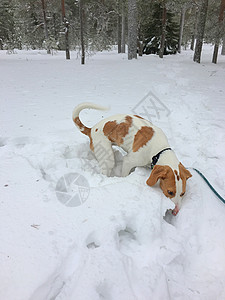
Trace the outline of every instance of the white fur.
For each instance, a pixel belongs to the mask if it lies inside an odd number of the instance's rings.
[[[80,112],[83,110],[88,108],[89,109],[94,109],[98,110],[105,111],[109,110],[109,107],[106,107],[102,106],[89,102],[86,102],[82,103],[75,107],[73,111],[72,116],[73,120],[77,117],[78,117]]]

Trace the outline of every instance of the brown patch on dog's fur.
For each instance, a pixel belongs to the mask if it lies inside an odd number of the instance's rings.
[[[160,179],[160,186],[165,196],[169,198],[174,198],[176,194],[176,189],[175,176],[171,167],[167,166],[155,165],[153,169],[149,178],[146,183],[150,186],[154,186],[159,179]]]
[[[86,127],[80,120],[79,117],[76,117],[74,120],[74,121],[78,127],[79,127],[81,132],[86,135],[90,137],[91,135],[91,128]]]
[[[180,178],[176,169],[174,172],[176,176],[178,181],[180,180]]]
[[[90,148],[92,152],[94,152],[94,148],[93,141],[92,137],[90,135]]]
[[[103,130],[104,135],[107,136],[110,141],[117,144],[118,146],[122,144],[123,144],[124,137],[127,135],[132,124],[132,117],[128,116],[126,116],[124,122],[117,124],[117,122],[115,121],[110,121],[105,124]]]
[[[98,128],[96,128],[95,131],[96,133],[98,130]]]
[[[181,195],[184,195],[186,191],[186,182],[188,178],[192,177],[192,175],[180,162],[179,164],[179,171],[182,182],[182,191]]]
[[[94,147],[93,142],[91,135],[91,128],[86,127],[80,120],[79,117],[76,117],[74,120],[75,123],[79,128],[82,133],[86,135],[90,138],[90,148],[93,152],[94,151]]]
[[[133,152],[137,152],[140,148],[147,144],[147,143],[152,137],[154,133],[154,131],[151,127],[145,126],[144,126],[139,130],[138,131],[134,137],[133,146]]]
[[[145,119],[144,118],[138,115],[133,115],[136,117],[141,119]]]
[[[106,123],[105,124],[103,128],[103,131],[104,135],[108,137],[109,138],[112,143],[113,141],[111,136],[116,134],[113,132],[116,131],[117,126],[117,122],[115,121],[109,121]]]

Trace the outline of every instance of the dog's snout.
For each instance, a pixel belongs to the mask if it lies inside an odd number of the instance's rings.
[[[179,209],[178,205],[176,205],[172,212],[172,213],[175,217],[178,213],[179,211]]]

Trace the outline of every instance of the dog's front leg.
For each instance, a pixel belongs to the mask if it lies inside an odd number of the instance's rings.
[[[137,164],[135,160],[132,158],[134,158],[133,155],[128,154],[123,158],[122,173],[122,177],[125,177],[129,175],[131,170],[135,167],[137,166]]]

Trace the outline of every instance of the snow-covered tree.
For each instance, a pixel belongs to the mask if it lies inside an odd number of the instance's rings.
[[[142,34],[144,38],[144,50],[143,50],[145,54],[155,54],[156,52],[158,55],[161,47],[161,56],[167,54],[174,54],[177,52],[178,46],[179,30],[179,26],[175,18],[175,14],[168,10],[166,6],[160,3],[154,3],[151,7],[151,16],[147,21],[146,19],[142,26],[141,25]],[[161,37],[163,33],[163,38]]]

